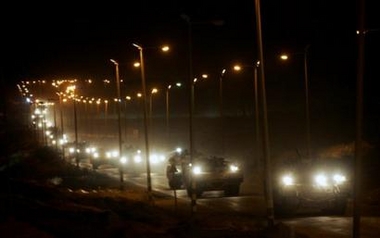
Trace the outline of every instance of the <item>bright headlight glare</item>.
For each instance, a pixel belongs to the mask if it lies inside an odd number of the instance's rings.
[[[121,157],[120,159],[120,163],[125,164],[128,162],[126,157]]]
[[[286,175],[282,177],[282,183],[287,186],[293,185],[294,184],[294,180],[292,176],[288,175]]]
[[[333,177],[334,182],[338,184],[344,183],[346,181],[346,177],[340,174],[335,174]]]
[[[157,164],[158,162],[158,156],[155,154],[151,154],[150,157],[150,162],[153,164]]]
[[[239,169],[239,167],[235,165],[230,165],[230,171],[233,172],[237,172]]]
[[[319,174],[315,176],[315,181],[317,185],[322,186],[326,186],[328,185],[327,181],[327,177],[323,174]]]
[[[140,155],[135,155],[134,158],[134,162],[137,163],[141,163],[142,161],[142,159]]]
[[[200,174],[202,171],[201,167],[197,166],[194,166],[192,171],[193,171],[194,174]]]

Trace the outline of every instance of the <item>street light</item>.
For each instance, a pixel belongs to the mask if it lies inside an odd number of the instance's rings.
[[[261,15],[260,0],[255,0],[255,9],[257,37],[257,46],[259,54],[258,58],[261,63],[260,69],[261,85],[262,106],[263,114],[262,112],[263,120],[263,152],[265,164],[265,192],[267,211],[268,225],[273,228],[274,225],[274,215],[273,198],[272,183],[271,168],[270,170],[271,163],[269,145],[269,133],[268,126],[267,111],[265,79],[264,62],[264,56],[262,38],[261,19]]]
[[[220,117],[223,118],[223,113],[224,115],[223,110],[223,78],[226,71],[226,69],[222,69],[221,73],[219,77],[219,101]]]
[[[152,200],[151,192],[152,190],[151,178],[150,159],[149,147],[148,128],[148,115],[147,95],[146,88],[145,69],[143,53],[144,48],[140,45],[133,43],[132,45],[138,49],[139,51],[140,60],[139,64],[134,64],[135,67],[140,67],[141,69],[141,81],[142,87],[143,109],[144,114],[145,144],[146,161],[147,179],[147,184],[148,200]],[[166,52],[170,49],[169,48],[168,46],[164,46],[160,48],[162,51]]]
[[[66,158],[65,157],[64,152],[64,145],[63,141],[64,135],[64,131],[63,114],[63,110],[62,106],[63,108],[62,97],[63,93],[62,92],[56,93],[58,95],[59,99],[60,116],[60,122],[61,132],[61,136],[60,141],[61,139],[62,153],[62,159]]]
[[[193,93],[194,89],[193,80],[193,72],[192,41],[192,25],[203,25],[212,24],[216,26],[220,26],[224,24],[224,21],[220,20],[214,20],[202,22],[193,22],[189,16],[185,14],[181,14],[181,18],[187,23],[188,27],[188,49],[189,71],[189,83],[190,87],[189,98],[189,140],[189,147],[190,163],[194,162],[193,161],[194,150],[193,127],[193,117],[194,101],[193,97],[194,97]],[[196,212],[196,196],[195,192],[193,192],[191,198],[191,212],[192,214]],[[190,177],[191,183],[191,190],[195,191],[195,184],[194,180]]]
[[[119,153],[119,160],[122,156],[122,141],[121,122],[121,117],[120,113],[121,113],[120,107],[121,99],[120,87],[119,70],[119,65],[115,60],[111,59],[110,60],[115,66],[116,81],[117,91],[117,108],[118,126],[118,135]],[[123,183],[124,181],[123,170],[121,165],[119,166],[120,182]]]
[[[145,146],[146,161],[147,179],[147,185],[148,199],[150,200],[152,199],[151,194],[152,189],[151,178],[150,161],[148,133],[147,105],[147,95],[146,91],[145,72],[144,65],[143,48],[142,46],[135,44],[132,45],[135,47],[139,50],[140,61],[141,73],[142,93],[143,103],[144,123]]]
[[[74,116],[74,122],[75,140],[75,158],[76,166],[79,167],[78,142],[78,135],[77,118],[77,111],[76,100],[77,100],[75,92],[76,90],[76,86],[74,85],[67,87],[67,92],[69,92],[71,97],[72,97],[73,102]]]
[[[191,85],[191,111],[194,116],[195,110],[195,85],[197,81],[198,83],[198,78],[194,78]],[[207,74],[203,74],[202,73],[201,78],[204,79],[208,78],[208,75]]]
[[[260,61],[256,61],[255,65],[248,65],[243,67],[253,67],[254,69],[254,87],[255,107],[255,132],[256,147],[255,152],[257,160],[259,157],[259,145],[260,139],[259,131],[260,133],[259,126],[259,113],[258,94],[258,72],[257,72],[260,65]],[[236,65],[233,67],[235,71],[239,71],[241,70],[241,66],[240,65]]]
[[[127,124],[128,126],[127,114],[128,110],[127,109],[127,101],[130,101],[132,98],[131,97],[127,95],[125,98],[124,103],[125,101],[124,105],[124,109],[125,109],[124,113],[125,119],[125,127],[124,125],[125,131],[125,137],[127,137]]]
[[[149,112],[150,122],[150,126],[152,126],[153,110],[153,94],[154,94],[158,93],[158,89],[156,88],[152,88],[151,93],[150,91],[149,104]]]
[[[308,51],[310,47],[309,43],[304,49],[303,55],[304,65],[304,73],[305,93],[305,106],[306,126],[306,131],[307,155],[307,159],[310,160],[311,158],[311,141],[310,122],[309,99],[309,89],[308,70]],[[287,54],[283,54],[279,57],[283,60],[287,60],[288,59],[288,55]]]
[[[166,91],[166,126],[167,140],[169,143],[169,112],[170,114],[169,107],[169,102],[170,104],[169,98],[169,94],[170,90],[172,87],[171,83],[170,85],[167,86]],[[181,83],[178,82],[174,85],[177,87],[181,87]]]

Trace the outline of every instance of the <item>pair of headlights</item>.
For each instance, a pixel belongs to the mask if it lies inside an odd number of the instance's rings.
[[[320,174],[316,174],[313,178],[313,181],[315,185],[325,187],[325,186],[338,185],[342,184],[346,181],[346,177],[343,175],[338,173],[330,175],[330,176],[323,173],[318,173]],[[290,174],[283,176],[281,180],[282,184],[286,186],[290,186],[296,184],[296,181],[293,175],[288,175]]]
[[[192,170],[193,174],[197,175],[202,173],[205,171],[202,168],[202,166],[197,166],[197,165],[192,168]],[[235,173],[239,171],[239,167],[237,165],[231,164],[230,166],[229,164],[228,170],[229,168],[228,172],[233,173]]]

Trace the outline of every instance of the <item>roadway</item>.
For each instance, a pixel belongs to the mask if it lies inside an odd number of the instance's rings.
[[[300,237],[318,238],[322,237],[327,238],[346,238],[353,237],[352,215],[352,207],[349,203],[348,209],[345,216],[329,216],[310,214],[302,215],[286,218],[276,218],[275,221],[279,228],[276,234],[272,234],[272,237],[283,237],[287,238]],[[251,191],[244,190],[241,196],[231,197],[224,197],[223,192],[215,191],[205,192],[201,198],[197,199],[197,209],[202,211],[207,208],[207,212],[213,212],[220,213],[222,209],[224,214],[229,214],[236,219],[239,217],[245,217],[251,219],[266,218],[266,209],[265,200],[262,194],[258,194]],[[380,209],[378,205],[374,207],[365,207],[364,211],[371,216],[364,215],[361,217],[360,234],[360,238],[376,238],[380,237]],[[174,201],[178,201],[178,204],[191,204],[185,190],[177,190],[175,191],[168,189],[166,178],[163,174],[157,173],[152,173],[152,189],[156,192],[164,194],[173,197],[173,208],[174,206]],[[140,186],[146,187],[146,174],[143,173],[138,176],[131,176],[125,175],[127,179]],[[119,173],[117,169],[108,167],[108,168],[99,169],[99,172],[105,173],[117,179],[119,178]]]

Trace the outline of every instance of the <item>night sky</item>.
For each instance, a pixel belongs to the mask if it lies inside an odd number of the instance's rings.
[[[120,77],[133,87],[139,87],[139,73],[130,65],[138,59],[138,52],[131,43],[139,43],[145,47],[146,74],[148,85],[165,85],[171,82],[188,80],[189,75],[188,46],[188,25],[180,15],[185,13],[192,20],[193,71],[194,75],[206,72],[213,78],[203,85],[203,89],[217,83],[218,76],[223,68],[229,68],[235,61],[247,65],[253,65],[257,58],[256,27],[254,0],[234,1],[209,1],[161,1],[157,2],[141,1],[137,3],[106,1],[108,2],[71,3],[67,1],[46,3],[31,2],[25,3],[17,2],[2,6],[1,23],[1,82],[6,85],[14,85],[21,80],[42,79],[50,80],[68,78],[101,80],[114,78],[114,67],[108,59],[113,58],[120,63]],[[303,88],[303,68],[302,53],[306,45],[310,44],[309,55],[309,73],[311,100],[316,116],[321,109],[330,112],[338,112],[351,120],[355,117],[355,87],[357,76],[357,37],[355,33],[358,24],[357,5],[355,1],[332,3],[337,1],[261,1],[261,13],[269,110],[290,110],[298,104],[302,106]],[[367,1],[366,22],[367,29],[375,29],[366,36],[365,111],[374,123],[378,124],[380,100],[375,85],[380,75],[377,68],[375,57],[379,52],[379,23],[376,19],[374,1]],[[251,86],[240,82],[243,78],[252,79],[252,74],[238,75],[226,73],[226,91],[233,98],[235,94],[250,94],[243,89]],[[156,47],[165,43],[171,46],[171,54],[165,55],[158,53]],[[278,61],[278,55],[284,51],[295,55],[287,63]],[[212,25],[213,20],[222,20],[224,25]],[[212,106],[205,103],[206,110]]]

